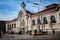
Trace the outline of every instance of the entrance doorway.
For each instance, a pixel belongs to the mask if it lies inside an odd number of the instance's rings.
[[[22,33],[25,34],[25,28],[22,28]]]

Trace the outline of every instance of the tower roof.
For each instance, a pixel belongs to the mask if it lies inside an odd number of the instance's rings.
[[[27,5],[23,2],[20,4],[25,6]]]
[[[23,1],[22,4],[25,4]]]

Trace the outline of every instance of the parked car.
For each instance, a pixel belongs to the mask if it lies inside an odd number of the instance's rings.
[[[31,35],[39,35],[37,36],[47,34],[47,32],[45,31],[40,31],[42,30],[38,31],[35,30],[31,32]]]
[[[31,33],[31,35],[37,35],[37,30],[33,30]]]
[[[34,35],[34,31],[33,32],[32,30],[31,35]]]
[[[38,31],[37,34],[38,35],[42,35],[42,32]]]

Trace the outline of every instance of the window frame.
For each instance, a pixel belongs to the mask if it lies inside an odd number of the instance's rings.
[[[46,18],[45,16],[43,20],[44,24],[48,24],[47,16]]]
[[[56,18],[53,14],[50,19],[51,19],[51,23],[56,23]]]

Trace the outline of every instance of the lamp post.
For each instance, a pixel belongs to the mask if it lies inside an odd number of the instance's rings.
[[[34,3],[32,2],[28,0],[27,2],[29,3],[33,3],[33,4],[38,5],[38,12],[39,14],[38,17],[39,19],[41,14],[41,20],[42,22],[42,14],[39,13],[39,9],[40,4]],[[42,3],[42,0],[39,0],[40,3]],[[40,23],[39,25],[39,31],[40,29]],[[43,26],[41,22],[42,27],[43,30]],[[34,7],[36,7],[35,5]]]
[[[38,13],[39,13],[38,17],[38,21],[40,21],[40,17],[39,8],[40,5],[36,3],[32,3],[38,6]],[[38,26],[40,32],[40,23],[37,24]],[[35,5],[34,7],[36,7]]]

